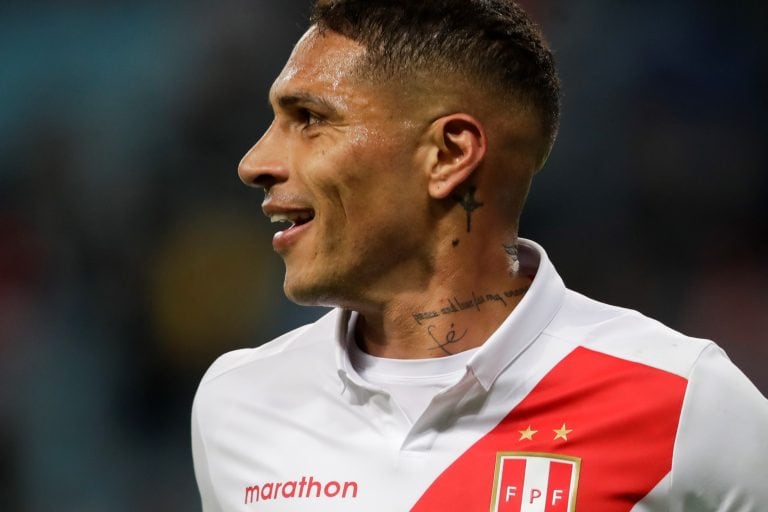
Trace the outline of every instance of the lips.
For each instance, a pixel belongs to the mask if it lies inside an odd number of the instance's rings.
[[[308,230],[315,216],[314,210],[307,208],[298,208],[265,204],[263,207],[264,212],[270,219],[271,223],[287,224],[286,228],[275,233],[272,241],[273,247],[277,252],[282,253],[294,245],[301,235]]]
[[[290,224],[289,229],[306,223],[310,221],[314,218],[314,212],[310,210],[304,210],[300,211],[276,212],[269,215],[271,223],[284,223],[286,222]]]

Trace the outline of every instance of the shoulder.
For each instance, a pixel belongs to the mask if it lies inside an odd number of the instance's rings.
[[[210,366],[201,379],[201,387],[231,372],[235,372],[255,362],[278,357],[284,352],[290,349],[313,324],[307,324],[292,330],[258,347],[238,349],[225,353],[217,358]]]
[[[646,365],[683,377],[688,378],[701,354],[709,347],[717,348],[712,341],[687,336],[635,310],[610,305],[594,300],[572,291],[568,290],[560,310],[551,323],[545,330],[544,334],[611,356]]]
[[[287,410],[306,400],[308,396],[335,390],[340,381],[337,377],[337,363],[336,330],[339,313],[336,309],[313,323],[299,327],[257,348],[236,350],[220,356],[210,367],[202,378],[195,394],[192,406],[192,419],[197,438],[204,440],[214,437],[229,425],[259,418],[263,420],[278,411]]]
[[[762,484],[768,469],[768,401],[714,341],[686,336],[636,311],[600,303],[569,290],[561,308],[544,333],[555,340],[591,349],[602,354],[649,367],[680,378],[681,392],[669,492],[676,502],[696,505],[696,510],[762,510],[762,504],[768,503],[768,488]],[[669,397],[665,390],[652,395],[656,402]],[[733,507],[717,508],[728,501]],[[642,393],[651,393],[645,387]]]
[[[235,350],[222,355],[211,365],[202,378],[194,398],[193,414],[212,421],[226,411],[246,400],[250,403],[269,404],[300,393],[310,380],[332,373],[336,367],[336,329],[339,312],[334,310],[313,323],[302,326],[256,348]]]
[[[754,511],[763,510],[768,500],[768,489],[764,482],[768,467],[768,401],[740,370],[731,362],[719,347],[712,345],[703,351],[690,375],[677,435],[674,461],[672,469],[672,491],[680,502],[697,504],[701,510],[735,510]],[[729,508],[718,508],[725,503],[729,504]]]
[[[207,370],[201,380],[200,387],[205,386],[215,381],[254,365],[259,366],[275,364],[280,364],[281,360],[290,359],[295,351],[302,348],[312,350],[314,346],[327,346],[333,337],[338,312],[334,310],[322,317],[314,323],[304,325],[290,331],[258,347],[241,349],[228,352],[218,357]]]

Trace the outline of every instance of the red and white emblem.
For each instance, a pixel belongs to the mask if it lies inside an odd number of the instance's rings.
[[[490,512],[575,512],[576,496],[581,458],[542,453],[514,452],[498,452],[497,457],[491,506]]]

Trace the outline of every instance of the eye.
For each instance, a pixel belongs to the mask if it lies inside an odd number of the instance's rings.
[[[320,124],[325,120],[322,116],[308,109],[302,108],[297,111],[300,120],[305,127],[310,127]]]

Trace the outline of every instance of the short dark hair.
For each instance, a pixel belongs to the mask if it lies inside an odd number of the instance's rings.
[[[504,96],[512,96],[529,102],[538,110],[549,145],[553,143],[558,129],[560,113],[560,87],[553,56],[539,29],[516,2],[509,0],[316,0],[310,21],[321,30],[330,30],[360,43],[367,51],[367,63],[377,78],[402,78],[419,71],[427,71],[439,77],[448,73],[465,77],[481,85],[490,85]]]

